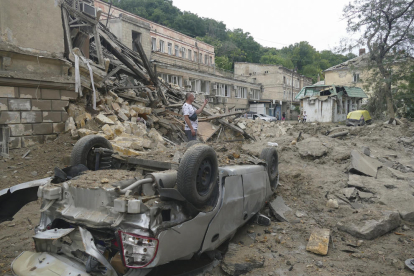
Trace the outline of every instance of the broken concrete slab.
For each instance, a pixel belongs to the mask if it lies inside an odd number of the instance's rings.
[[[297,143],[297,145],[298,151],[301,156],[305,158],[317,159],[322,157],[328,154],[329,149],[324,145],[322,141],[317,138],[311,137],[313,138],[309,138]]]
[[[228,249],[228,250],[221,263],[221,267],[223,271],[230,275],[235,275],[233,276],[245,274],[251,271],[256,268],[260,268],[264,266],[265,258],[257,253],[257,250],[249,247],[238,245],[239,244],[230,243]]]
[[[337,223],[338,230],[345,232],[357,238],[371,240],[383,235],[391,231],[399,226],[401,222],[400,214],[395,211],[389,211],[365,210],[353,215],[348,217],[341,221]]]
[[[412,173],[403,173],[397,170],[393,169],[389,167],[387,167],[387,169],[393,176],[394,177],[400,180],[414,180],[414,174]]]
[[[321,229],[317,228],[312,231],[312,232],[307,245],[306,248],[307,251],[312,252],[319,255],[327,255],[329,246],[330,234],[330,230],[328,229]]]
[[[361,174],[369,176],[376,178],[377,174],[378,168],[382,166],[382,163],[374,159],[367,156],[363,155],[356,150],[352,150],[351,153],[351,163],[349,169],[350,172],[356,174]]]
[[[373,198],[376,196],[372,193],[359,191],[358,192],[359,197],[363,200],[367,200],[371,198]]]
[[[286,222],[288,221],[285,216],[286,213],[292,211],[292,209],[287,206],[284,202],[283,198],[281,196],[277,196],[273,201],[269,203],[270,209],[277,220],[281,221],[282,222]]]
[[[357,190],[356,189],[352,187],[353,188],[345,188],[341,190],[341,192],[346,198],[351,199],[355,199],[357,194]]]
[[[329,199],[326,204],[326,207],[331,208],[338,209],[339,207],[338,201],[335,199]]]
[[[95,117],[95,122],[96,120],[99,124],[103,125],[107,124],[109,125],[113,125],[115,124],[114,121],[113,121],[101,113],[99,114]]]

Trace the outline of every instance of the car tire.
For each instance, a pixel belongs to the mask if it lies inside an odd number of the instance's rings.
[[[78,140],[73,149],[71,155],[71,166],[76,166],[74,165],[82,164],[86,166],[90,170],[95,170],[95,154],[93,149],[98,148],[104,148],[108,149],[113,150],[111,143],[108,140],[101,136],[95,135],[88,135]]]
[[[270,183],[272,189],[274,189],[277,187],[278,183],[279,174],[278,173],[278,154],[275,148],[271,147],[269,147],[263,149],[260,155],[260,159],[264,160],[265,161],[267,165],[267,169]]]
[[[203,143],[197,140],[192,140],[188,142],[187,141],[186,148],[187,149],[197,144],[199,144]]]
[[[201,208],[207,206],[214,193],[217,182],[218,174],[218,163],[216,154],[213,148],[205,144],[201,144],[190,148],[186,151],[180,163],[177,174],[177,187],[179,192],[183,195],[185,199],[196,207]]]

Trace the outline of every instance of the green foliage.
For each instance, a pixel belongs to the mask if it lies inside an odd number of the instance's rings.
[[[217,67],[227,70],[233,70],[234,66],[234,62],[247,62],[280,65],[290,69],[297,69],[298,72],[316,81],[318,74],[322,77],[322,71],[332,66],[340,63],[354,57],[352,54],[346,56],[334,53],[328,50],[319,52],[312,46],[308,42],[304,41],[280,49],[263,47],[251,36],[249,32],[245,32],[241,29],[237,29],[231,30],[227,29],[226,24],[209,18],[202,18],[195,14],[190,12],[182,11],[173,5],[173,1],[169,0],[113,0],[113,4],[120,8],[152,21],[166,26],[214,46],[216,55],[215,62]]]

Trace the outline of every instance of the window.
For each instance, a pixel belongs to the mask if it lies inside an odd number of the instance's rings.
[[[177,56],[178,58],[179,54],[179,46],[177,45],[175,45],[175,56]]]
[[[354,83],[359,82],[359,73],[354,73],[353,76],[353,81]]]
[[[181,57],[184,58],[185,58],[185,52],[186,50],[183,46],[181,49]]]
[[[207,66],[208,62],[208,57],[209,56],[205,55],[205,60],[204,62]]]
[[[252,89],[252,97],[251,99],[255,100],[259,100],[260,98],[260,91],[255,89]]]
[[[199,62],[202,63],[202,53],[199,53]]]
[[[243,98],[243,99],[247,98],[247,88],[243,87],[237,87],[236,91],[235,92],[235,97],[238,98]]]
[[[230,93],[229,86],[224,84],[218,84],[218,91],[217,95],[219,96],[226,97],[230,97]]]
[[[283,84],[286,84],[286,78],[287,77],[283,76]]]
[[[188,48],[187,55],[189,60],[192,60],[192,51],[189,49]]]
[[[213,65],[213,61],[211,55],[210,58],[210,65]]]
[[[165,52],[164,45],[164,41],[162,40],[160,40],[160,52],[164,53]]]
[[[152,37],[152,51],[156,51],[156,38]]]
[[[196,52],[194,52],[194,61],[197,62],[198,62],[198,53]]]
[[[171,55],[172,55],[172,44],[170,43],[168,43],[168,54]]]
[[[137,51],[137,49],[135,45],[134,41],[138,40],[138,42],[141,42],[141,33],[134,31],[132,31],[132,47],[133,51]]]
[[[283,99],[286,99],[286,91],[283,91]]]

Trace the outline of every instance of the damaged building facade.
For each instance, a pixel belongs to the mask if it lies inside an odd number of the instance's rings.
[[[304,87],[296,97],[296,99],[300,101],[301,109],[301,113],[307,116],[307,122],[336,122],[345,121],[348,113],[360,109],[363,99],[368,97],[360,87],[353,87],[329,85],[322,85],[320,86],[312,86]]]
[[[215,58],[214,47],[208,44],[183,34],[172,29],[150,21],[101,1],[94,0],[95,7],[102,10],[101,22],[105,24],[108,20],[108,27],[118,38],[124,44],[134,50],[133,40],[139,39],[143,46],[145,53],[156,67],[158,77],[173,86],[184,88],[188,91],[205,94],[210,103],[221,108],[227,107],[231,110],[240,111],[247,111],[249,107],[249,101],[261,99],[261,85],[248,80],[244,81],[234,77],[234,73],[221,70],[216,67],[214,62]]]
[[[304,86],[312,85],[312,79],[299,74],[293,70],[288,69],[282,66],[278,65],[259,64],[242,62],[235,62],[234,69],[235,78],[254,83],[261,84],[263,87],[263,92],[260,100],[250,99],[250,110],[277,117],[282,119],[282,113],[285,113],[288,119],[293,119],[298,114],[289,107],[299,105],[299,100],[295,99],[296,96]]]
[[[2,138],[9,135],[10,148],[16,148],[29,146],[35,143],[42,143],[48,140],[56,138],[58,133],[64,131],[64,123],[68,117],[65,108],[69,105],[69,100],[77,98],[78,94],[74,92],[74,79],[71,73],[71,63],[64,58],[65,47],[64,32],[62,24],[61,9],[54,0],[36,1],[21,1],[5,0],[1,2],[0,17],[0,126],[2,130]]]

